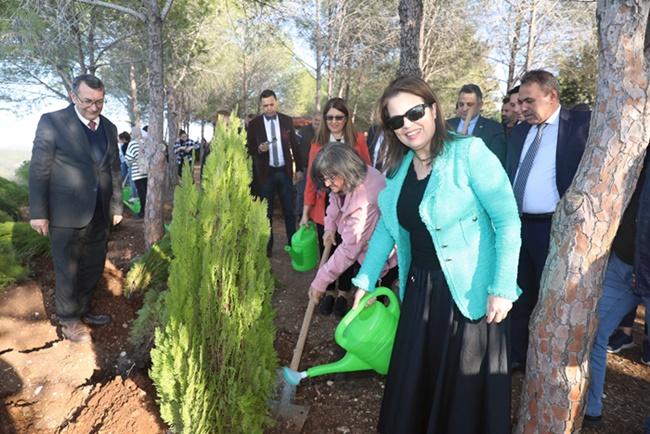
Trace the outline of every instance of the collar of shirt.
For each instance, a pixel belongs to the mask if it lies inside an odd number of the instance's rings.
[[[481,114],[479,114],[469,122],[469,125],[467,130],[467,134],[470,135],[472,134],[477,122],[480,115]],[[457,130],[457,132],[461,132],[465,123],[465,122],[461,117],[460,120]]]
[[[562,106],[558,106],[557,110],[544,122],[550,125],[559,125],[559,114]]]
[[[89,122],[92,121],[96,122],[96,128],[98,128],[100,123],[100,117],[98,116],[97,118],[93,119],[87,119],[82,116],[77,109],[76,105],[73,105],[76,114],[80,121],[88,128],[90,128],[88,125]]]
[[[333,136],[333,134],[330,134],[330,139],[329,141],[330,143],[333,142],[345,143],[345,136],[343,135],[339,138],[338,139]]]
[[[265,120],[265,121],[276,120],[278,119],[277,112],[273,117],[269,117],[265,114],[263,114],[263,116]]]

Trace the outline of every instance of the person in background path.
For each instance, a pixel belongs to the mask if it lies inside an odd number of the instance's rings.
[[[140,200],[140,211],[133,216],[134,219],[143,219],[146,207],[147,185],[147,173],[143,170],[140,169],[139,158],[139,154],[141,151],[141,146],[145,145],[141,142],[142,136],[138,139],[134,137],[132,138],[128,132],[122,132],[119,136],[120,140],[127,144],[127,149],[125,157],[127,163],[131,169],[133,178],[137,189],[138,196]]]
[[[178,167],[178,175],[180,179],[182,176],[183,166],[185,165],[185,161],[187,161],[191,171],[193,168],[193,158],[192,156],[194,151],[200,149],[200,144],[188,138],[187,134],[182,128],[179,132],[179,138],[175,142],[173,146],[173,152],[176,156],[176,163]]]
[[[328,242],[338,246],[327,262],[318,271],[309,289],[310,300],[318,304],[327,287],[354,265],[362,264],[366,255],[368,244],[380,215],[377,199],[380,191],[384,189],[386,184],[384,177],[379,171],[369,166],[350,146],[337,142],[333,142],[328,144],[318,152],[312,163],[310,174],[315,185],[321,185],[323,190],[329,190],[330,199],[325,218],[323,244]],[[397,277],[397,259],[394,250],[384,266],[378,285],[390,288]]]
[[[298,163],[303,170],[303,174],[307,174],[311,145],[320,127],[322,119],[322,113],[319,111],[315,111],[312,116],[312,123],[303,127],[298,131],[297,136],[300,147],[301,161]],[[303,213],[304,193],[307,177],[305,175],[296,185],[296,214],[299,218]]]
[[[275,197],[277,193],[281,205],[287,237],[287,244],[291,246],[291,239],[296,230],[296,218],[294,214],[293,187],[294,182],[299,182],[303,176],[302,168],[297,166],[294,178],[293,164],[302,160],[292,118],[277,111],[278,101],[275,93],[271,90],[265,90],[260,94],[259,102],[264,114],[250,121],[247,131],[247,144],[249,154],[253,157],[255,170],[258,176],[260,197],[267,201],[267,216],[271,229],[271,235],[266,248],[267,257],[271,257],[274,240],[272,227],[273,210]]]
[[[521,105],[518,99],[519,92],[520,86],[516,86],[509,91],[508,96],[510,101],[510,105],[516,116],[517,124],[521,123],[526,121],[522,113],[521,109]]]
[[[510,131],[517,123],[517,115],[514,109],[510,103],[510,96],[505,96],[502,101],[501,115],[502,123],[506,140],[508,139]]]
[[[552,218],[558,203],[572,182],[583,153],[589,131],[590,112],[568,110],[560,107],[560,89],[558,81],[551,73],[541,70],[532,70],[525,74],[521,81],[518,98],[525,121],[515,126],[510,132],[506,169],[513,185],[522,224],[522,246],[519,260],[518,283],[523,292],[515,304],[511,313],[513,370],[521,370],[525,368],[528,344],[528,327],[530,316],[537,302],[541,277],[549,249]]]
[[[401,309],[380,415],[378,431],[383,434],[441,433],[450,434],[510,433],[510,375],[508,365],[509,332],[508,313],[519,292],[516,283],[516,266],[520,243],[520,224],[512,188],[499,160],[478,138],[459,135],[448,129],[439,101],[427,82],[415,77],[395,79],[385,90],[379,105],[379,116],[387,147],[385,165],[387,185],[378,198],[381,216],[370,241],[365,259],[353,282],[359,289],[355,297],[355,306],[367,291],[372,291],[390,253],[396,244],[399,270]]]
[[[58,318],[64,338],[76,343],[91,340],[90,334],[84,324],[95,327],[107,325],[112,321],[111,315],[91,314],[91,304],[97,283],[103,273],[106,258],[109,227],[121,223],[123,210],[120,165],[118,151],[114,145],[118,140],[116,126],[101,114],[105,101],[104,83],[93,75],[85,74],[75,77],[69,94],[72,102],[67,108],[42,115],[37,128],[29,171],[30,226],[43,236],[49,234],[56,279],[55,299]]]
[[[370,160],[364,134],[355,132],[353,123],[350,117],[350,111],[346,102],[340,98],[332,98],[326,102],[323,111],[325,122],[321,125],[316,138],[312,143],[309,158],[309,172],[315,157],[325,144],[332,142],[344,143],[354,149],[369,166]],[[307,180],[305,188],[303,214],[298,226],[306,226],[311,218],[316,224],[321,254],[324,247],[322,241],[324,233],[325,211],[328,206],[328,200],[329,196],[320,190],[322,186],[316,185],[310,175]],[[338,296],[335,292],[335,286],[333,282],[328,286],[326,294],[321,303],[320,310],[321,314],[328,315],[333,312],[337,317],[342,317],[346,314],[348,307],[348,297],[352,288],[351,279],[354,273],[354,265],[339,275],[338,282]],[[333,255],[337,247],[333,247],[332,253]]]
[[[372,167],[376,168],[377,170],[382,171],[383,166],[384,144],[384,136],[378,125],[372,125],[369,129],[367,133],[367,139],[369,154],[371,159]]]
[[[645,320],[647,325],[650,320],[650,177],[648,173],[650,161],[650,153],[646,153],[643,169],[637,182],[637,186],[623,215],[613,243],[602,287],[602,295],[598,304],[599,322],[591,355],[591,380],[583,426],[598,429],[605,425],[602,415],[604,386],[605,381],[608,340],[623,318],[640,303],[645,304]],[[650,364],[650,344],[646,333],[643,343],[643,354],[640,360],[646,365]]]
[[[460,116],[448,120],[448,123],[458,132],[462,132],[467,117],[470,111],[472,115],[466,133],[482,139],[486,145],[499,159],[503,165],[505,165],[506,149],[506,141],[503,127],[497,122],[479,115],[483,104],[481,88],[474,84],[466,84],[459,90],[457,105]]]

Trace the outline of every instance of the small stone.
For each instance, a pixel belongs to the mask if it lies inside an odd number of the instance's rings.
[[[334,382],[330,380],[329,379],[326,383],[327,385],[331,387],[332,385],[333,387]]]
[[[42,391],[43,387],[44,386],[39,386],[35,389],[34,394],[37,395]]]
[[[122,327],[126,329],[127,327],[128,329],[128,324],[124,323],[123,322]]]
[[[124,358],[125,356],[126,358],[126,353],[127,352],[123,351],[120,353],[120,357]]]
[[[36,312],[34,313],[35,317],[39,317],[40,316],[39,312]]]
[[[350,431],[350,429],[349,428],[345,426],[340,426],[342,427],[338,427],[337,430],[339,432],[345,433],[349,433]]]

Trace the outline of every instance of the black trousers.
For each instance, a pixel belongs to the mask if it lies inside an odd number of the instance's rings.
[[[146,206],[147,186],[147,178],[142,179],[134,180],[140,201],[141,209],[140,207],[140,211],[144,216]]]
[[[89,312],[96,285],[103,273],[107,252],[107,246],[109,227],[102,213],[98,210],[89,224],[82,228],[67,228],[51,226],[49,228],[51,246],[56,278],[56,286],[55,297],[57,314],[61,323],[78,320]]]

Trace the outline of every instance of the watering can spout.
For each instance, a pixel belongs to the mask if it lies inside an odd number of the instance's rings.
[[[311,377],[334,373],[350,372],[366,370],[370,370],[374,368],[351,353],[349,351],[342,359],[336,362],[324,365],[321,365],[310,368],[306,371],[307,376]]]
[[[289,253],[293,262],[296,266],[301,267],[303,259],[303,255],[300,254],[290,246],[285,246],[285,250]]]

